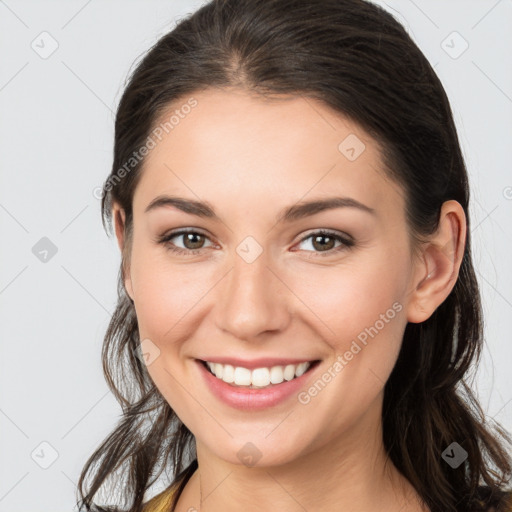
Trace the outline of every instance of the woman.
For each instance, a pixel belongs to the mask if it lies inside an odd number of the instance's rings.
[[[467,175],[447,97],[434,71],[400,24],[381,8],[361,0],[218,0],[210,2],[182,21],[152,48],[131,76],[117,111],[113,170],[103,186],[102,210],[105,227],[112,221],[122,255],[118,305],[106,335],[103,356],[107,381],[124,409],[122,421],[87,462],[79,482],[82,510],[206,511],[257,510],[459,512],[512,509],[507,481],[512,471],[505,430],[491,431],[463,376],[478,361],[483,339],[479,292],[471,258]],[[94,495],[117,476],[124,509],[100,507]],[[147,491],[164,470],[174,474],[169,488],[150,500]]]

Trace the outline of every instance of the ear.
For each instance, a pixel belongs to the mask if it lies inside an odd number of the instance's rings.
[[[440,214],[438,229],[425,244],[417,263],[410,300],[407,307],[407,318],[409,322],[418,323],[427,320],[449,295],[456,283],[465,248],[467,226],[465,213],[460,203],[454,200],[450,200],[443,203]]]
[[[123,208],[115,201],[112,208],[112,217],[114,222],[115,232],[119,248],[121,252],[123,269],[122,273],[125,289],[130,298],[133,300],[133,292],[131,280],[130,271],[125,244],[126,244],[125,227],[126,216]]]

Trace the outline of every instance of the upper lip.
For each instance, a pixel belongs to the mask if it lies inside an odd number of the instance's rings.
[[[282,358],[268,357],[246,360],[230,357],[205,357],[200,359],[202,361],[215,363],[219,363],[224,365],[228,364],[234,367],[243,367],[249,369],[263,368],[265,367],[269,368],[275,366],[285,366],[290,364],[297,365],[304,362],[313,362],[319,359],[304,358],[300,359],[294,358]]]

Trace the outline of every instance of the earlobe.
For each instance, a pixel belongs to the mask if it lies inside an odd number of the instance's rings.
[[[422,259],[418,262],[407,312],[408,322],[419,323],[428,319],[451,292],[457,280],[464,252],[466,239],[466,217],[462,207],[456,200],[449,200],[444,203],[441,209],[438,229],[425,245],[422,254]]]

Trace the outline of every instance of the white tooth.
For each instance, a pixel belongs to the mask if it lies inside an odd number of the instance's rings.
[[[234,367],[231,365],[224,365],[220,363],[215,363],[207,362],[207,365],[215,376],[227,383],[234,384],[240,386],[250,386],[258,388],[263,388],[273,384],[281,384],[284,380],[289,381],[304,374],[310,368],[311,362],[306,362],[295,365],[291,364],[284,366],[276,366],[269,368],[262,367],[252,370],[242,367]]]
[[[270,382],[273,384],[279,384],[283,382],[284,381],[283,368],[282,366],[275,366],[270,369]]]
[[[270,373],[268,368],[257,368],[252,371],[251,381],[254,386],[263,387],[270,385]]]
[[[219,363],[215,363],[214,366],[214,371],[215,375],[219,378],[222,378],[223,376],[223,370],[224,366],[223,365]]]
[[[251,372],[249,369],[241,367],[236,367],[234,371],[234,383],[237,385],[247,385],[247,386],[251,384]]]
[[[289,364],[291,365],[287,365],[284,370],[284,379],[288,381],[292,380],[294,378],[295,374],[295,365]]]
[[[297,367],[295,372],[295,376],[298,377],[299,377],[305,373],[305,372],[308,368],[310,364],[309,362],[304,362],[297,365]]]
[[[224,365],[223,372],[222,380],[227,383],[233,383],[234,381],[234,367],[231,365]]]

